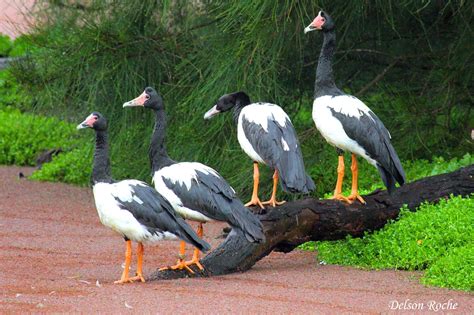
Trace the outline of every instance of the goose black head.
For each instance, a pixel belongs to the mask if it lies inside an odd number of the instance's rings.
[[[107,130],[107,125],[108,127],[107,121],[103,115],[98,112],[92,112],[84,121],[77,126],[77,129],[91,128],[97,131],[103,131]]]
[[[323,11],[319,11],[319,12],[315,19],[304,29],[304,33],[307,33],[315,30],[319,30],[324,32],[328,32],[334,30],[335,26],[335,24],[333,20],[328,14]]]
[[[155,110],[164,109],[164,107],[163,100],[161,96],[155,89],[151,87],[147,87],[141,95],[134,99],[123,104],[123,107],[131,107],[142,106],[146,108],[155,109]]]
[[[218,114],[222,112],[226,112],[233,108],[237,104],[244,105],[244,106],[249,104],[250,100],[248,96],[245,92],[237,92],[235,93],[226,94],[220,97],[215,105],[209,110],[204,114],[204,119],[209,119]]]

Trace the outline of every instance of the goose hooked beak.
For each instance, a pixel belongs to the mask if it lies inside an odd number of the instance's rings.
[[[213,107],[204,114],[204,119],[209,119],[216,115],[220,113],[221,111],[217,109],[217,105],[214,105]]]
[[[80,123],[79,125],[77,125],[76,129],[78,130],[88,128],[90,127],[84,122]]]
[[[304,30],[304,34],[305,34],[312,31],[316,30],[316,28],[310,24],[310,25],[307,26]]]
[[[92,128],[93,124],[97,118],[93,115],[91,114],[81,123],[75,128],[78,130],[88,128]]]
[[[321,10],[318,14],[318,15],[304,30],[304,32],[305,34],[312,31],[317,30],[322,30],[322,27],[326,21],[325,17],[322,16],[322,12]]]
[[[124,108],[127,107],[144,106],[145,103],[150,97],[146,92],[145,90],[141,95],[134,99],[130,101],[124,103],[123,106]]]

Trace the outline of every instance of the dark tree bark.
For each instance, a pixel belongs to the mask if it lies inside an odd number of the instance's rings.
[[[474,164],[453,172],[425,178],[405,185],[396,190],[391,196],[385,191],[377,190],[363,197],[368,204],[364,205],[357,202],[351,205],[346,204],[338,201],[309,198],[286,203],[278,207],[268,209],[267,213],[259,216],[263,224],[266,238],[266,242],[259,244],[249,243],[243,235],[232,231],[222,244],[203,258],[202,263],[205,268],[204,272],[196,272],[194,276],[206,276],[219,275],[248,270],[258,261],[273,251],[289,252],[299,245],[307,241],[336,240],[344,238],[348,235],[359,237],[363,235],[365,231],[373,231],[381,228],[390,220],[397,218],[401,207],[405,204],[413,211],[423,202],[436,202],[451,195],[460,195],[467,196],[474,192]],[[173,279],[191,276],[185,271],[167,271],[156,271],[149,279]]]

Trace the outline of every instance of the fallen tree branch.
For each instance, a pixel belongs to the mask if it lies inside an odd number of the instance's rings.
[[[266,237],[266,241],[261,244],[249,243],[243,235],[232,231],[223,243],[206,256],[202,261],[205,272],[196,272],[195,276],[206,276],[219,275],[248,270],[258,261],[273,251],[289,252],[299,245],[308,241],[333,240],[344,239],[347,235],[362,236],[365,231],[373,231],[381,228],[389,221],[397,218],[401,207],[406,204],[413,211],[423,202],[436,202],[451,195],[459,195],[466,196],[474,193],[474,164],[453,172],[424,178],[399,188],[391,196],[385,191],[378,190],[364,197],[367,203],[365,206],[359,203],[348,205],[338,201],[309,198],[286,203],[281,206],[269,209],[268,213],[259,216],[263,224]],[[156,272],[150,276],[149,280],[182,278],[191,276],[185,271],[176,271],[166,270]]]

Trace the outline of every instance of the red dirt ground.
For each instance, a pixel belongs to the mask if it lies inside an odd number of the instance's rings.
[[[17,37],[22,33],[27,32],[30,27],[30,23],[29,19],[26,14],[34,5],[35,0],[0,0],[0,33],[5,34],[13,38]]]
[[[170,313],[385,313],[390,312],[390,301],[425,303],[424,311],[429,311],[427,303],[432,300],[442,304],[450,300],[459,306],[449,313],[474,313],[473,296],[467,293],[435,288],[427,288],[418,283],[420,273],[396,271],[365,271],[347,267],[318,265],[314,253],[295,251],[289,254],[273,253],[261,261],[251,270],[245,273],[202,279],[187,279],[118,285],[112,283],[120,277],[124,251],[124,242],[120,237],[100,224],[95,210],[91,190],[60,184],[34,182],[17,178],[19,167],[0,167],[0,233],[1,237],[0,272],[0,312],[100,312],[113,313],[137,312]],[[154,245],[145,246],[145,276],[157,268],[175,262],[179,242],[162,242]],[[222,228],[223,224],[208,224],[205,237],[214,246],[222,240],[216,238]]]

